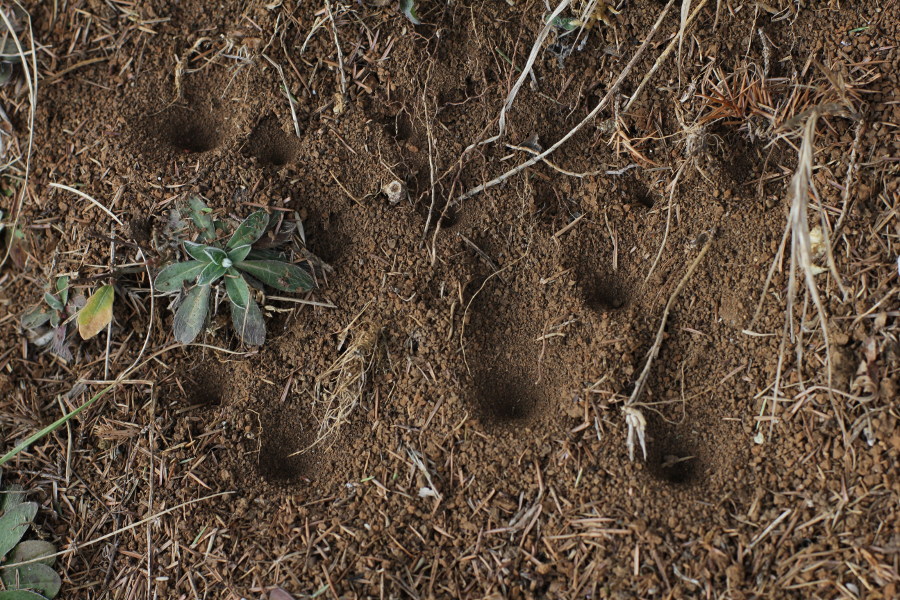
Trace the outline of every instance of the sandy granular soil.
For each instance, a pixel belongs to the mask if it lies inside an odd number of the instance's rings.
[[[261,598],[278,586],[299,598],[894,598],[900,578],[897,256],[900,252],[897,71],[900,12],[895,2],[702,2],[682,42],[638,93],[639,84],[680,29],[676,4],[603,110],[548,158],[469,198],[466,192],[499,176],[567,135],[604,98],[667,6],[662,1],[621,2],[620,13],[580,34],[551,30],[508,113],[502,139],[471,146],[496,134],[498,116],[550,13],[542,2],[419,2],[421,25],[413,26],[391,2],[74,1],[26,3],[32,27],[19,35],[38,48],[36,104],[21,67],[0,95],[8,120],[0,205],[26,236],[0,270],[0,393],[3,451],[85,401],[135,361],[143,364],[92,407],[3,466],[5,481],[23,484],[42,505],[34,532],[66,551],[59,564],[65,598]],[[320,287],[306,296],[262,295],[269,340],[261,349],[242,346],[221,303],[196,346],[174,345],[169,297],[150,302],[149,277],[182,252],[170,235],[171,210],[197,194],[223,219],[239,219],[262,207],[286,222],[301,221],[306,245],[293,236],[293,256],[314,270]],[[69,364],[29,343],[18,321],[47,280],[63,272],[85,293],[109,277],[118,291],[110,339],[75,340]],[[817,113],[808,224],[814,230],[813,261],[821,315],[801,275],[793,310],[788,310],[793,233],[782,251],[804,122]],[[646,421],[647,456],[628,457],[625,405],[638,409]],[[692,263],[696,267],[670,305],[660,347],[636,404],[630,401],[669,302]],[[124,226],[87,201],[50,183],[73,186],[103,204]],[[395,205],[380,190],[395,179],[409,192]],[[340,403],[351,409],[336,422],[327,420]]]

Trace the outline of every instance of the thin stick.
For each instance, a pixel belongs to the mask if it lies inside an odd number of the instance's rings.
[[[667,322],[671,309],[679,295],[705,256],[712,244],[715,234],[710,230],[707,234],[707,240],[700,252],[690,265],[666,304],[655,340],[647,356],[646,362],[642,371],[635,384],[634,390],[624,406],[632,406],[636,405],[646,384],[653,362],[657,357],[661,348]]]
[[[543,160],[576,134],[579,130],[596,117],[602,110],[608,106],[614,94],[618,92],[621,85],[645,51],[658,30],[664,18],[674,3],[674,0],[669,0],[657,19],[644,41],[610,88],[594,109],[581,121],[551,147],[494,179],[471,189],[457,198],[454,202],[459,203],[503,182],[527,168]]]
[[[670,230],[674,196],[678,181],[689,161],[684,161],[681,165],[676,173],[674,178],[670,185],[670,190],[666,222],[664,233],[658,252],[644,280],[644,284],[648,282],[660,259],[664,250]]]
[[[344,68],[343,54],[340,46],[335,22],[331,7],[330,0],[325,0],[325,3],[329,19],[331,23],[338,58],[341,80],[342,97],[346,99],[347,95],[347,83]]]
[[[279,74],[283,84],[285,94],[288,100],[291,112],[295,130],[295,133],[298,138],[301,138],[301,132],[299,126],[297,115],[292,94],[290,93],[282,67],[266,55],[264,53],[262,57],[275,67]]]
[[[864,117],[857,122],[855,137],[852,147],[842,193],[842,210],[834,229],[833,234],[834,240],[832,245],[836,245],[838,237],[847,216],[855,199],[851,194],[851,190],[855,176],[858,171],[857,159],[862,138],[867,128],[867,124]]]
[[[23,184],[19,192],[19,196],[12,224],[12,231],[16,231],[20,220],[25,197],[28,192],[31,161],[33,150],[34,125],[38,88],[38,72],[36,58],[36,49],[30,15],[17,0],[16,4],[28,17],[28,26],[32,49],[30,53],[32,61],[31,69],[27,68],[26,53],[15,32],[12,24],[4,11],[0,10],[0,15],[9,34],[15,43],[20,59],[29,92],[30,101],[29,106],[29,130],[28,141],[25,159],[25,170]],[[13,244],[9,243],[0,263],[0,269],[5,264],[12,250]]]
[[[602,174],[610,175],[615,173],[603,168],[592,171],[579,173],[566,170],[547,159],[543,159],[544,163],[554,170],[564,175],[576,178],[584,178],[596,176]],[[527,146],[521,146],[510,144],[504,144],[507,148],[524,152],[532,156],[541,154],[540,152]]]
[[[683,36],[679,35],[674,38],[660,55],[654,65],[645,75],[643,79],[634,92],[622,112],[628,112],[632,105],[640,95],[650,79],[661,66],[679,43]],[[702,0],[681,28],[685,30],[695,19],[708,0]]]
[[[113,319],[111,319],[107,325],[104,364],[104,379],[109,379],[110,348],[111,346],[111,332]],[[114,226],[110,224],[110,260],[109,262],[111,271],[115,262],[115,247]]]
[[[781,263],[786,246],[787,241],[790,235],[791,227],[789,220],[785,228],[780,244],[769,270],[753,317],[747,328],[752,330],[761,313],[763,306],[766,294],[769,288],[777,266]]]
[[[47,559],[68,555],[130,530],[151,522],[159,518],[175,511],[200,502],[227,495],[235,494],[235,491],[226,491],[187,501],[141,520],[88,541],[83,544],[76,544],[64,550],[51,554],[41,556],[20,562],[0,565],[0,569],[6,569],[15,568]]]
[[[499,131],[497,135],[472,146],[487,144],[502,138],[505,133],[506,125],[506,113],[511,107],[521,87],[530,74],[535,61],[546,38],[553,26],[553,22],[559,14],[569,6],[572,0],[562,0],[555,10],[547,19],[532,48],[527,61],[519,77],[516,81],[509,93],[500,113],[499,120]]]

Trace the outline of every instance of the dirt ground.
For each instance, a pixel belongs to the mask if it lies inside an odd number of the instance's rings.
[[[59,545],[64,598],[278,598],[276,586],[299,598],[892,598],[900,595],[900,355],[897,257],[900,253],[899,7],[897,1],[692,1],[696,15],[678,44],[680,3],[625,0],[583,31],[553,27],[527,64],[552,6],[536,0],[420,0],[416,26],[391,2],[351,0],[237,2],[60,0],[25,3],[32,22],[19,36],[37,48],[36,104],[21,64],[0,95],[6,115],[0,209],[25,235],[0,269],[0,428],[3,451],[87,400],[136,361],[140,365],[95,405],[3,466],[5,481],[24,485],[42,506],[33,532]],[[303,296],[273,293],[263,301],[269,340],[259,349],[240,344],[223,302],[194,346],[173,343],[171,296],[151,298],[148,275],[184,253],[167,235],[171,210],[197,194],[222,218],[237,220],[262,207],[287,220],[302,219],[307,254],[294,238],[295,259],[310,258],[320,288]],[[118,291],[110,336],[75,342],[69,363],[29,343],[19,320],[50,279],[64,272],[85,294],[111,275]],[[797,229],[787,235],[803,127],[814,113],[812,188],[796,197],[808,210],[815,298],[801,270],[791,284]],[[646,448],[629,461],[626,405],[646,419]],[[574,128],[576,132],[544,160],[478,193],[466,194],[549,148]],[[665,315],[664,333],[641,394],[632,396]],[[318,439],[337,401],[353,408],[324,439]],[[512,87],[525,73],[499,140],[498,118]],[[381,188],[398,179],[409,192],[391,204]],[[123,225],[85,199],[51,184],[75,187],[104,205]],[[597,115],[577,127],[612,92]]]

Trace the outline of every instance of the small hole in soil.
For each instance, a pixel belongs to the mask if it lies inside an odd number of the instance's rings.
[[[525,422],[531,418],[537,404],[537,397],[533,389],[518,377],[510,373],[488,371],[477,374],[475,380],[475,390],[478,407],[482,419],[486,424],[503,425]]]
[[[402,142],[408,141],[413,135],[413,127],[411,118],[406,113],[402,111],[393,116],[387,117],[384,121],[385,131],[397,141]]]
[[[186,396],[186,400],[189,405],[210,407],[220,405],[223,398],[226,383],[214,369],[201,366],[185,380],[182,383]]]
[[[270,115],[259,122],[250,135],[247,142],[246,149],[247,154],[256,158],[262,165],[283,166],[293,161],[298,153],[298,141],[295,136],[283,131],[274,115]]]
[[[654,208],[655,201],[654,197],[646,190],[641,191],[643,192],[639,192],[634,195],[634,200],[640,205],[648,209]]]
[[[441,229],[449,229],[455,226],[459,219],[457,207],[448,205],[448,201],[443,196],[443,188],[439,185],[435,187],[434,192],[435,200],[432,207],[431,183],[427,180],[427,175],[423,173],[417,173],[415,176],[408,178],[410,193],[412,197],[418,199],[418,211],[428,223],[429,229],[433,229],[439,222]]]
[[[436,223],[440,223],[441,229],[449,229],[456,225],[458,221],[458,215],[456,209],[446,205],[446,202],[442,201],[437,203],[436,201],[430,221],[432,228]]]
[[[631,203],[649,209],[653,208],[655,204],[655,198],[653,194],[647,186],[635,176],[630,176],[625,183]]]
[[[651,437],[650,443],[652,447],[648,461],[649,471],[653,477],[665,483],[676,485],[689,485],[699,480],[703,470],[703,465],[692,444],[683,439],[677,432],[660,428]]]
[[[278,423],[273,420],[261,431],[261,445],[258,460],[258,467],[262,478],[271,483],[291,483],[306,477],[309,473],[309,456],[305,454],[291,455],[304,447],[299,438],[287,423]]]
[[[209,151],[219,146],[223,138],[223,124],[219,118],[203,111],[179,107],[175,107],[157,116],[159,120],[156,127],[159,137],[170,146],[181,152],[200,153]]]
[[[623,308],[628,303],[628,293],[615,278],[595,272],[583,271],[579,276],[579,282],[582,290],[585,303],[590,309],[598,313],[605,313]]]

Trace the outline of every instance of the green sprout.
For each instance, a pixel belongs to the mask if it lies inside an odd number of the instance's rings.
[[[316,287],[311,274],[300,267],[284,260],[283,255],[254,247],[269,227],[270,217],[263,209],[253,213],[237,227],[223,248],[213,244],[216,230],[221,223],[214,221],[202,201],[195,197],[190,200],[189,209],[192,219],[201,231],[199,239],[207,243],[184,242],[183,247],[192,260],[172,264],[161,270],[153,283],[159,293],[179,292],[188,282],[194,282],[194,286],[187,290],[176,312],[174,320],[174,336],[179,343],[188,344],[195,340],[204,327],[209,310],[209,303],[213,284],[221,279],[231,306],[232,324],[242,341],[255,347],[265,342],[265,326],[262,314],[251,292],[251,286],[261,289],[263,285],[291,293],[308,291]]]
[[[74,298],[69,298],[69,276],[61,276],[56,279],[55,283],[49,284],[43,295],[43,302],[33,306],[24,313],[21,319],[21,325],[32,333],[31,342],[38,346],[47,346],[51,352],[55,354],[65,361],[70,362],[73,357],[68,341],[69,334],[68,325],[84,304],[84,299],[81,295]]]
[[[0,593],[0,600],[43,600],[55,598],[61,586],[61,578],[52,568],[55,561],[56,548],[52,543],[41,540],[22,540],[37,514],[38,503],[25,501],[25,493],[19,488],[14,486],[2,491],[0,519],[0,577],[4,588]]]

